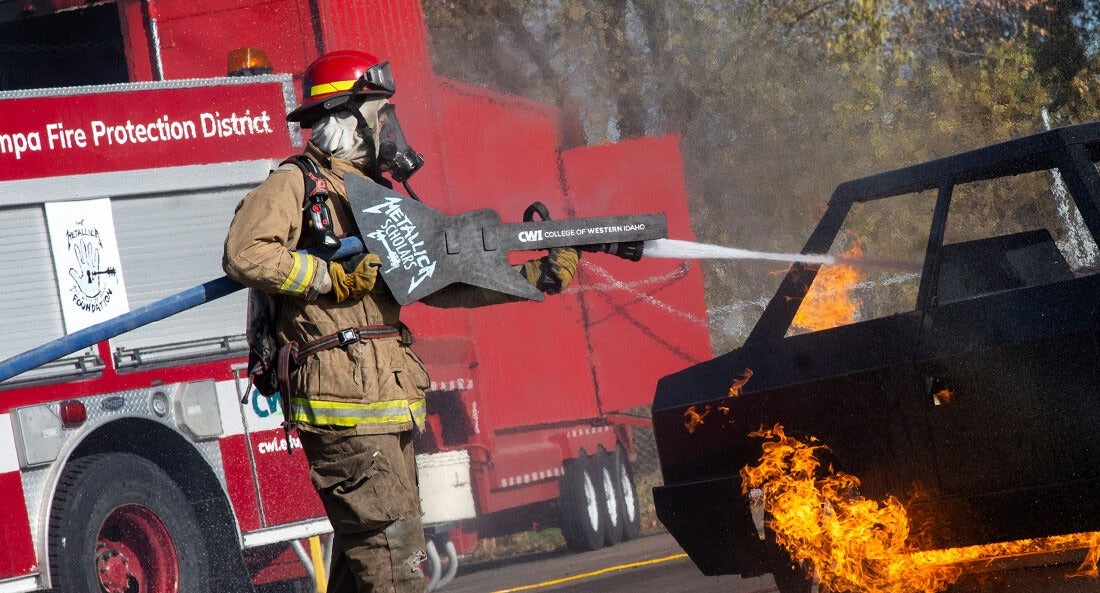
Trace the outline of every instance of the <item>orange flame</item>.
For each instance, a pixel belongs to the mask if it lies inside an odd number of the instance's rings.
[[[728,397],[739,397],[744,386],[753,375],[753,371],[746,367],[740,374],[735,377],[728,392]]]
[[[723,405],[713,406],[709,404],[704,406],[701,410],[697,410],[695,406],[689,406],[684,413],[684,426],[689,434],[693,434],[698,427],[704,423],[704,419],[715,409],[724,415],[728,414],[730,410],[729,406]],[[734,379],[729,389],[727,397],[732,398],[740,396],[743,387],[753,375],[753,371],[748,368],[744,368]]]
[[[1009,555],[1044,553],[1090,548],[1089,554],[1075,575],[1097,576],[1097,561],[1100,556],[1100,533],[1087,533],[933,551],[917,551],[907,542],[910,532],[909,518],[902,504],[893,495],[880,503],[855,494],[861,482],[854,476],[822,467],[817,453],[827,449],[818,439],[810,438],[805,442],[785,434],[783,426],[777,425],[771,429],[762,429],[750,435],[764,438],[763,454],[758,465],[741,469],[743,494],[759,488],[764,494],[764,511],[771,517],[766,526],[774,533],[776,542],[788,550],[793,561],[814,568],[823,590],[863,593],[935,593],[954,583],[968,567]]]
[[[697,411],[695,406],[691,406],[684,412],[684,425],[689,434],[694,433],[695,429],[704,422],[704,418],[710,413],[710,406],[706,406],[702,411]]]
[[[853,297],[854,288],[865,279],[864,274],[856,267],[846,264],[822,265],[792,322],[792,327],[808,331],[817,331],[854,323],[861,302]],[[862,245],[857,237],[849,250],[841,256],[847,259],[861,259],[863,255]]]

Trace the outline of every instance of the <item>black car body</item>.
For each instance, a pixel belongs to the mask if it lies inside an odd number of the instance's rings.
[[[741,488],[740,468],[758,462],[762,443],[748,433],[780,423],[788,434],[817,436],[831,451],[831,463],[862,480],[861,495],[876,501],[893,494],[932,528],[921,547],[938,548],[1100,530],[1100,317],[1100,273],[1086,265],[1071,265],[1055,236],[1065,236],[1067,229],[1021,225],[1012,232],[954,242],[945,239],[952,201],[966,186],[994,196],[1037,187],[1024,179],[1042,178],[1035,200],[1053,200],[1051,172],[1057,170],[1083,224],[1079,228],[1093,248],[1100,233],[1100,181],[1095,164],[1100,154],[1100,122],[1061,128],[841,184],[801,253],[828,254],[854,207],[914,195],[928,206],[923,266],[913,275],[913,306],[831,329],[791,335],[789,328],[821,265],[794,264],[741,348],[661,379],[652,409],[664,483],[653,492],[659,518],[704,573],[754,575],[772,571],[771,556]],[[738,397],[729,397],[731,383],[747,369],[752,373]],[[713,410],[700,424],[688,427],[691,411]]]

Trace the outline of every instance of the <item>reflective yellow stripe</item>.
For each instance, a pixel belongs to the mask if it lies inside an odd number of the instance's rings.
[[[292,398],[290,408],[290,420],[316,425],[349,426],[360,424],[404,423],[411,422],[422,423],[426,417],[424,400],[418,400],[410,404],[406,399],[367,403],[320,401],[301,398]]]
[[[354,80],[348,80],[346,81],[340,81],[329,83],[325,83],[311,86],[310,91],[310,98],[318,95],[350,90],[356,81]]]
[[[292,268],[290,273],[278,290],[280,293],[298,296],[306,293],[312,284],[316,271],[316,265],[313,257],[306,254],[301,254],[297,252],[291,252],[293,260]]]
[[[419,399],[410,404],[409,408],[414,421],[417,426],[423,427],[426,419],[426,399]]]

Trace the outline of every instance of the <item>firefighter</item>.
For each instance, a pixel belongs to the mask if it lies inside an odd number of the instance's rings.
[[[380,129],[397,124],[392,107],[385,108],[395,89],[387,62],[359,50],[326,53],[309,65],[304,75],[303,102],[286,117],[312,131],[302,158],[283,164],[239,202],[224,245],[223,266],[227,275],[248,287],[271,295],[276,341],[281,351],[280,386],[288,422],[296,428],[310,467],[310,476],[334,529],[334,549],[328,586],[329,593],[426,591],[426,584],[418,566],[426,557],[412,440],[416,430],[423,428],[428,373],[410,346],[411,338],[399,319],[400,308],[378,274],[381,263],[377,254],[361,254],[343,262],[331,262],[297,251],[326,242],[329,233],[344,237],[355,230],[355,224],[344,188],[344,177],[361,174],[388,186],[383,171],[400,181],[418,166],[378,157],[395,151],[380,144]],[[567,287],[576,273],[579,253],[566,247],[516,268],[532,284],[551,294]],[[428,305],[473,307],[512,301],[516,298],[459,283],[423,299]],[[328,224],[310,218],[308,194],[320,187],[327,194]]]

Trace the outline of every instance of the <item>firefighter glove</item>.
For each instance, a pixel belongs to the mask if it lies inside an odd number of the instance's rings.
[[[522,271],[525,277],[530,283],[543,292],[549,294],[557,294],[568,288],[575,276],[580,257],[580,253],[572,247],[551,248],[549,254],[542,258],[524,263]]]
[[[381,265],[381,261],[378,255],[371,253],[355,255],[342,262],[330,262],[329,271],[332,281],[332,288],[337,302],[342,302],[350,298],[359,300],[370,293],[376,282]]]

